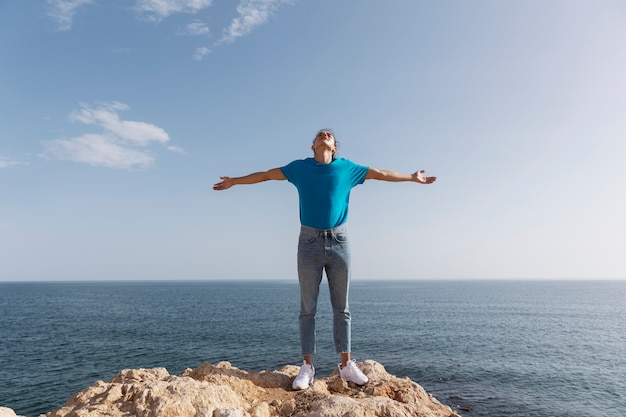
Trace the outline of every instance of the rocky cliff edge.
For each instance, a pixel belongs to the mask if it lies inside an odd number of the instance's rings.
[[[277,371],[248,372],[234,367],[229,362],[221,362],[215,365],[205,363],[195,369],[187,369],[179,376],[171,376],[165,368],[123,370],[108,382],[98,381],[71,397],[64,406],[41,417],[252,417],[461,417],[449,407],[442,404],[419,385],[407,378],[399,378],[389,374],[380,363],[368,360],[358,365],[371,381],[361,387],[341,380],[336,371],[329,377],[315,380],[307,391],[291,391],[291,382],[300,369],[296,366],[287,366]],[[0,408],[0,416],[14,416],[13,410]]]

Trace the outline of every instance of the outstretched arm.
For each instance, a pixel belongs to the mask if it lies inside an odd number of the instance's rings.
[[[368,172],[365,178],[366,180],[373,179],[392,182],[401,182],[405,181],[416,182],[423,184],[430,184],[436,181],[436,177],[432,176],[428,177],[424,176],[425,170],[419,170],[412,174],[404,174],[393,171],[385,170],[381,170],[373,168],[369,168]]]
[[[265,181],[272,180],[285,180],[286,178],[280,168],[275,168],[262,172],[257,172],[241,177],[220,177],[221,181],[213,185],[213,190],[225,190],[235,185],[254,184]]]

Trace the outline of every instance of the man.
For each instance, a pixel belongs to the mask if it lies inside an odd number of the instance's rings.
[[[316,134],[312,147],[314,157],[294,161],[285,166],[234,178],[224,177],[213,186],[213,190],[225,190],[235,185],[254,184],[269,180],[287,180],[295,185],[299,193],[301,227],[298,246],[298,270],[301,298],[301,307],[299,323],[303,364],[292,385],[295,390],[307,389],[313,380],[315,371],[311,357],[315,351],[315,317],[322,274],[326,272],[333,311],[333,331],[336,351],[341,355],[341,362],[338,366],[341,378],[361,386],[369,380],[350,358],[351,346],[351,318],[348,306],[348,295],[350,276],[350,250],[346,227],[350,192],[353,187],[371,179],[394,182],[409,181],[424,184],[432,184],[437,177],[425,177],[423,169],[410,175],[358,165],[346,159],[334,157],[339,145],[330,129],[322,129]]]

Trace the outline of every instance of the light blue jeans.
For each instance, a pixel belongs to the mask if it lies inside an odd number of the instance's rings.
[[[321,230],[302,225],[299,237],[298,252],[298,270],[301,299],[301,309],[299,317],[299,324],[302,355],[310,355],[315,353],[315,318],[320,285],[323,273],[325,269],[330,292],[330,299],[333,311],[333,333],[335,346],[337,353],[351,352],[351,318],[348,302],[350,275],[350,264],[351,256],[346,226],[342,225],[328,230]]]

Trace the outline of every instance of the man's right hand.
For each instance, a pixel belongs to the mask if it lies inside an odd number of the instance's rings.
[[[233,186],[235,184],[234,183],[230,177],[220,177],[221,181],[213,185],[213,189],[216,190],[225,190]]]

